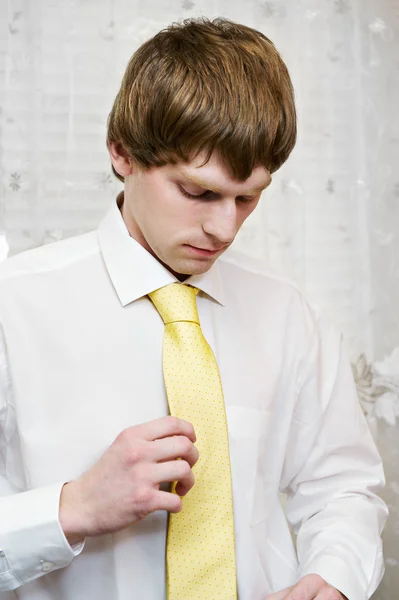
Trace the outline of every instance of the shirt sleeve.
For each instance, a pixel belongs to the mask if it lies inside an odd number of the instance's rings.
[[[18,430],[15,410],[12,401],[12,386],[7,361],[6,346],[1,326],[0,327],[0,593],[14,589],[52,571],[66,566],[83,550],[84,542],[71,547],[66,538],[59,521],[59,503],[61,491],[65,481],[41,488],[26,491],[26,487],[23,464],[18,441]]]
[[[307,574],[317,574],[351,600],[367,600],[379,585],[384,572],[382,546],[380,535],[388,514],[387,507],[377,495],[385,484],[382,462],[370,433],[359,403],[350,365],[340,336],[328,322],[313,316],[316,322],[314,334],[306,365],[298,383],[297,403],[291,426],[289,450],[286,457],[281,490],[287,494],[287,517],[297,538],[297,550],[301,577]]]

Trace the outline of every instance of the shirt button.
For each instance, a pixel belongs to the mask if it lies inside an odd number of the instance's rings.
[[[46,561],[41,561],[41,567],[43,572],[49,572],[53,566],[53,563]]]

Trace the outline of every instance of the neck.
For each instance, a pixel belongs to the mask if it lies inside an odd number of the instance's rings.
[[[178,273],[172,270],[169,266],[159,259],[159,258],[151,249],[148,244],[144,245],[137,237],[131,234],[128,224],[124,209],[124,193],[122,190],[118,195],[116,201],[121,214],[130,236],[138,242],[146,250],[152,254],[157,261],[161,264],[181,282],[185,281],[186,279],[190,277],[190,274],[184,274]]]

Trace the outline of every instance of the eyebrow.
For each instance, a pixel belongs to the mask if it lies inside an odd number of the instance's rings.
[[[201,178],[194,175],[188,175],[182,171],[178,171],[178,174],[184,178],[192,183],[201,187],[206,190],[212,191],[214,193],[222,195],[223,191],[219,188],[215,187],[214,185],[210,186],[203,180]],[[247,194],[242,195],[253,195],[261,192],[269,186],[271,182],[271,178],[264,186],[256,187],[250,190]]]

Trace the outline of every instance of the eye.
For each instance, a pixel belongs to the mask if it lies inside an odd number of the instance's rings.
[[[208,197],[214,193],[208,190],[202,193],[197,195],[191,194],[185,190],[185,188],[180,185],[178,187],[181,193],[186,197],[192,199],[199,199],[203,198]]]
[[[248,204],[252,202],[256,199],[256,196],[247,197],[243,196],[239,196],[237,199],[240,203],[244,204]]]
[[[220,195],[210,190],[206,190],[206,191],[200,194],[192,194],[187,191],[182,185],[178,184],[178,188],[182,195],[190,199],[216,199],[220,198]],[[235,199],[242,204],[249,204],[256,200],[257,196],[239,196]]]

